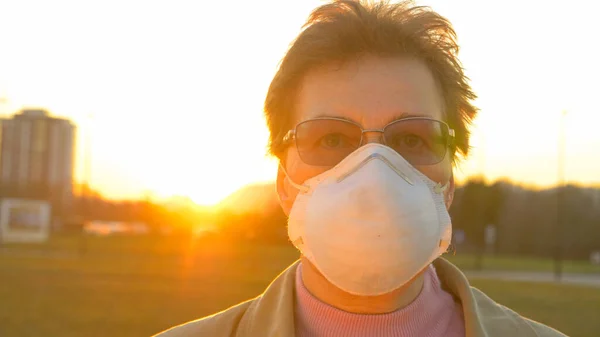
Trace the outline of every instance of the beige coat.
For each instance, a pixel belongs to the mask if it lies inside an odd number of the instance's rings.
[[[186,337],[190,336],[217,337],[294,337],[294,303],[296,268],[298,261],[275,279],[263,294],[253,299],[211,316],[194,321],[175,327],[160,334],[155,337]],[[559,332],[542,324],[522,317],[513,311],[495,302],[480,291],[470,286],[465,276],[459,269],[441,257],[433,262],[444,289],[461,301],[465,320],[466,337],[542,337],[565,336]]]

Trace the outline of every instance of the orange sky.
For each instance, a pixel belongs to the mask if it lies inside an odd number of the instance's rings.
[[[262,115],[262,104],[267,87],[279,60],[311,10],[322,1],[213,1],[201,5],[196,1],[155,2],[124,0],[111,0],[103,2],[3,0],[0,5],[0,94],[8,100],[0,105],[0,114],[6,115],[23,106],[43,106],[55,114],[73,119],[79,126],[79,147],[77,165],[77,180],[83,179],[84,141],[92,139],[92,185],[111,198],[138,197],[151,190],[157,197],[188,195],[200,204],[213,204],[245,184],[275,178],[276,162],[265,157],[267,132]],[[419,1],[429,5],[454,22],[462,48],[461,58],[479,98],[477,104],[483,109],[473,129],[473,156],[459,168],[459,178],[483,172],[490,180],[505,176],[517,182],[545,186],[556,184],[558,135],[561,111],[566,110],[567,157],[566,174],[568,182],[600,185],[600,106],[596,101],[600,71],[600,51],[593,42],[598,35],[594,14],[587,1],[556,2],[452,1]]]

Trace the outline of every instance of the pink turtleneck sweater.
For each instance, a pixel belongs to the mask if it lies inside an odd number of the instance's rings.
[[[407,306],[392,313],[371,315],[350,313],[335,308],[315,298],[303,284],[300,263],[296,275],[295,329],[297,337],[336,337],[340,336],[349,337],[415,337],[465,337],[464,322],[461,305],[455,302],[452,296],[441,288],[440,282],[433,266],[428,267],[425,275],[423,288],[417,298]]]

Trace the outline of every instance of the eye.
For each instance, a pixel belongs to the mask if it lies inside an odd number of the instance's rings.
[[[329,134],[321,138],[320,142],[320,146],[327,148],[337,148],[344,147],[348,143],[343,135],[339,134]]]
[[[406,135],[400,139],[400,144],[398,144],[407,148],[414,149],[415,149],[423,145],[423,142],[421,138],[415,135]]]

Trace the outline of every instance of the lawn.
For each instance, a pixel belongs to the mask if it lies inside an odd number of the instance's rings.
[[[71,239],[58,238],[42,246],[0,246],[0,336],[148,336],[174,325],[221,310],[261,293],[274,277],[298,257],[297,251],[287,246],[254,246],[220,242],[215,240],[194,241],[175,238],[158,240],[154,239],[92,238],[85,242]],[[487,280],[475,280],[474,284],[496,300],[529,317],[551,325],[573,336],[597,336],[600,326],[600,288],[593,288],[548,284],[519,283]],[[458,255],[451,258],[459,264],[468,266],[469,260]],[[594,271],[583,264],[573,264],[586,271]],[[523,261],[514,262],[523,269]]]

